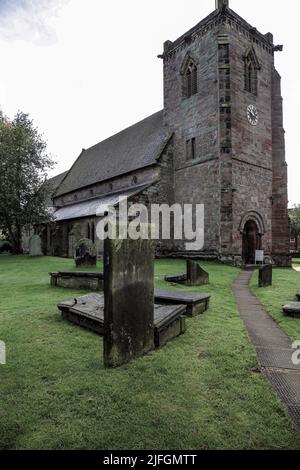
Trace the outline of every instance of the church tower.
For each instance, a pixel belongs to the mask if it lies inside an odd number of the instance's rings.
[[[261,249],[279,265],[289,265],[289,228],[287,206],[287,168],[285,160],[285,152],[280,77],[274,66],[274,54],[283,46],[274,46],[272,33],[262,34],[229,8],[229,0],[216,0],[216,8],[211,14],[174,42],[166,41],[164,47],[164,123],[174,138],[175,202],[205,205],[205,245],[202,256],[218,256],[220,260],[237,263],[254,263],[255,250]],[[183,248],[178,244],[178,252]]]

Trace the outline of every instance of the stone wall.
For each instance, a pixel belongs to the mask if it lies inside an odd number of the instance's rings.
[[[273,242],[272,251],[272,256],[278,265],[287,266],[291,266],[290,251],[290,230],[288,214],[287,174],[287,165],[285,159],[285,141],[283,125],[283,112],[281,90],[281,78],[277,71],[273,68],[272,81],[272,124],[273,170],[272,225],[272,235]]]
[[[154,165],[144,168],[143,168],[107,181],[102,182],[83,188],[78,188],[78,190],[58,197],[54,197],[54,206],[59,207],[69,204],[76,204],[76,202],[83,201],[93,198],[98,197],[124,189],[128,189],[129,187],[136,186],[156,181],[159,176],[159,171],[158,166]]]
[[[217,51],[216,31],[211,27],[207,31],[192,38],[187,37],[184,43],[173,51],[170,45],[171,52],[165,51],[164,60],[164,104],[165,108],[164,117],[165,124],[174,134],[174,160],[175,202],[182,204],[205,204],[205,252],[216,253],[219,247],[219,231],[220,203],[218,128]],[[183,77],[181,72],[183,64],[190,56],[197,65],[198,79],[198,93],[188,98],[183,97]],[[195,157],[192,161],[187,159],[186,148],[186,141],[195,138]],[[182,243],[176,241],[176,247],[179,251],[183,249]]]
[[[236,257],[242,253],[242,231],[241,220],[247,221],[246,213],[251,213],[250,218],[254,219],[259,218],[264,228],[262,235],[262,248],[269,255],[272,248],[272,134],[271,109],[272,89],[271,85],[272,77],[271,73],[274,61],[272,49],[262,41],[255,41],[252,36],[227,23],[225,27],[229,38],[231,89],[231,123],[232,157],[233,164],[232,173],[232,242],[232,252]],[[245,91],[245,65],[244,58],[251,49],[255,52],[260,67],[258,71],[257,94]],[[247,108],[251,104],[257,108],[259,115],[259,120],[256,126],[251,125],[247,117]]]
[[[244,223],[249,219],[256,220],[260,226],[261,222],[264,228],[262,239],[262,249],[270,256],[272,248],[272,222],[271,218],[272,206],[272,173],[254,165],[248,165],[242,162],[233,161],[233,186],[234,190],[233,197],[233,229],[232,250],[233,256],[240,256],[242,252],[242,232]]]
[[[287,211],[287,188],[280,88],[274,68],[273,36],[269,32],[265,36],[229,12],[207,21],[206,27],[199,25],[174,43],[167,41],[164,48],[164,87],[165,123],[174,134],[175,201],[182,203],[203,203],[205,207],[205,253],[216,253],[224,260],[242,256],[242,223],[251,215],[257,223],[262,239],[262,247],[267,254],[285,251],[288,242]],[[182,66],[189,56],[198,66],[198,93],[190,98],[183,97]],[[258,70],[257,94],[245,91],[245,56],[253,50]],[[246,107],[253,104],[259,112],[259,123],[255,126],[249,124]],[[186,140],[195,138],[196,154],[195,159],[187,161]]]

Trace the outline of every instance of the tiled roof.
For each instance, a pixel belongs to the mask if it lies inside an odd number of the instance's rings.
[[[55,196],[59,196],[93,184],[107,180],[153,164],[156,162],[166,144],[168,137],[164,131],[163,124],[163,111],[160,111],[115,135],[86,150],[84,150],[69,171],[57,190]]]

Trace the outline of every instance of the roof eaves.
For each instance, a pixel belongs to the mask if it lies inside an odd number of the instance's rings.
[[[61,193],[61,195],[58,191],[62,184],[66,179],[75,165],[82,156],[86,150],[84,149],[83,148],[80,154],[68,171],[66,173],[64,177],[56,189],[52,196],[53,200],[56,197],[63,195],[65,193]]]

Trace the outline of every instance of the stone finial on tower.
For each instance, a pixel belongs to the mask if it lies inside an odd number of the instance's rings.
[[[224,8],[228,8],[229,6],[229,0],[215,0],[216,4],[216,9],[223,10]]]

